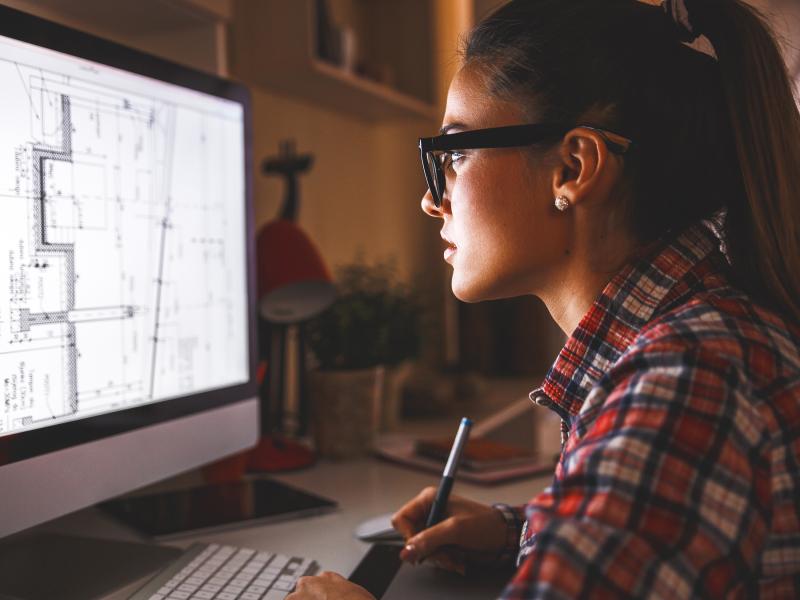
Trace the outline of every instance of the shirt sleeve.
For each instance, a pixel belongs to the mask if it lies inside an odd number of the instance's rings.
[[[732,361],[710,350],[696,350],[632,352],[616,364],[591,392],[571,428],[571,435],[559,465],[555,482],[526,507],[527,524],[534,537],[531,550],[502,594],[503,600],[586,598],[696,598],[755,597],[759,557],[768,532],[770,513],[768,438],[761,413]]]

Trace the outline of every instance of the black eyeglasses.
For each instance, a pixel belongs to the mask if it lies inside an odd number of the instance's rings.
[[[622,155],[629,151],[633,144],[632,140],[618,134],[589,125],[525,124],[474,130],[419,139],[420,156],[425,177],[436,208],[441,207],[446,184],[446,170],[449,166],[452,154],[458,150],[519,147],[526,146],[539,142],[558,139],[577,126],[597,131],[603,138],[610,151]]]

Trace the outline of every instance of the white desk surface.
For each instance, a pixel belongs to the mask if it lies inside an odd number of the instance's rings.
[[[312,558],[320,564],[323,570],[332,570],[347,576],[358,563],[369,546],[353,537],[353,532],[359,523],[371,517],[394,511],[426,486],[438,484],[438,478],[434,475],[391,464],[374,458],[364,458],[343,462],[322,462],[308,469],[291,473],[274,475],[278,480],[336,500],[340,508],[333,513],[271,524],[248,527],[172,541],[171,545],[185,547],[196,541],[213,542]],[[134,541],[143,541],[133,532],[92,507],[48,523],[47,530],[70,534]],[[550,482],[551,476],[540,476],[496,486],[482,486],[456,481],[454,492],[482,502],[524,503],[542,490]],[[107,600],[122,600],[140,586],[140,581],[109,595]]]

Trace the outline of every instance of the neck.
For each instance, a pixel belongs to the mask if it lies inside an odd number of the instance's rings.
[[[557,270],[558,275],[549,279],[547,288],[534,293],[546,304],[551,316],[566,335],[570,336],[608,283],[643,247],[635,242],[620,229],[602,231],[594,231],[592,236],[575,236],[579,239],[587,239],[591,237],[594,241],[582,244],[576,243],[570,252],[571,259],[561,264]]]
[[[548,294],[538,294],[548,309],[551,316],[565,335],[570,336],[574,331],[584,316],[610,280],[614,274],[588,273],[578,280],[571,277],[557,285]]]

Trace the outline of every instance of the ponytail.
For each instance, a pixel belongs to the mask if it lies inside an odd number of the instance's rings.
[[[699,11],[699,28],[712,44],[718,59],[724,93],[728,106],[745,194],[731,198],[728,207],[725,236],[731,260],[742,286],[755,297],[767,302],[800,323],[800,117],[787,69],[775,41],[762,18],[755,9],[738,0],[703,0],[693,3],[692,11]]]

